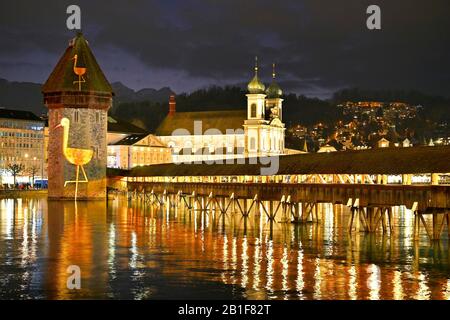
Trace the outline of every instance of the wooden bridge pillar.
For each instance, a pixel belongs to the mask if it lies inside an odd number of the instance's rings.
[[[314,223],[318,223],[320,222],[319,211],[318,203],[316,202],[302,202],[301,205],[301,216],[299,212],[298,218],[299,222],[304,223],[308,222],[309,217],[311,219],[310,221]]]
[[[351,212],[349,220],[349,224],[348,228],[349,232],[352,232],[355,226],[358,231],[358,225],[354,223],[359,221],[359,230],[364,232],[373,233],[377,231],[381,225],[383,233],[387,232],[388,228],[391,233],[393,232],[392,217],[392,207],[383,207],[373,206],[363,207],[359,207],[359,200],[357,203],[355,200],[355,204],[350,207]]]
[[[423,225],[427,235],[431,241],[440,240],[445,224],[447,224],[447,233],[450,240],[450,221],[449,212],[435,209],[430,213],[429,213],[418,210],[415,211],[414,228],[414,239],[419,241],[420,237],[420,230],[421,224]],[[424,216],[427,215],[431,215],[431,223],[427,222]]]

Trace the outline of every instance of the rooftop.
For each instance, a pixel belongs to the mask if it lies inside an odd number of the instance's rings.
[[[135,144],[147,136],[147,134],[132,134],[128,136],[117,142],[112,144],[113,145],[133,145]]]
[[[108,117],[108,124],[107,122],[108,127],[107,128],[108,132],[120,133],[133,134],[140,134],[144,135],[148,134],[147,131],[128,122],[109,116]]]
[[[218,129],[223,134],[225,134],[227,129],[243,129],[244,122],[247,117],[247,113],[246,110],[227,110],[223,111],[213,111],[191,112],[177,112],[170,116],[166,116],[166,117],[156,130],[156,136],[168,136],[172,135],[173,131],[177,129],[185,129],[189,131],[191,135],[198,134],[202,134],[209,129]],[[198,133],[194,131],[194,121],[201,121],[201,126],[202,132]]]
[[[96,60],[91,50],[87,41],[80,32],[75,38],[70,41],[69,45],[42,88],[43,93],[57,92],[80,91],[78,84],[73,82],[80,81],[79,76],[75,72],[75,68],[85,69],[85,73],[81,76],[86,80],[81,85],[81,92],[94,92],[113,93],[112,88]],[[78,59],[75,60],[75,55]]]
[[[40,118],[38,117],[34,114],[32,112],[20,110],[16,110],[0,108],[0,118],[7,119],[25,120],[34,121],[40,121],[45,122]]]

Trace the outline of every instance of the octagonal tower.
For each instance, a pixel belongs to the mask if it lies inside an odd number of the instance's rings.
[[[104,75],[82,34],[78,33],[75,38],[70,41],[67,49],[43,86],[44,104],[49,108],[48,179],[48,199],[67,199],[100,200],[106,197],[107,134],[107,112],[111,106],[113,93],[111,86]]]

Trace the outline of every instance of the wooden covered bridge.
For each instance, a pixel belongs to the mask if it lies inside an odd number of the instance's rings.
[[[279,213],[285,221],[305,222],[318,220],[317,209],[319,203],[346,204],[352,209],[349,230],[353,230],[355,218],[360,222],[363,229],[369,233],[381,228],[386,231],[392,228],[390,221],[393,206],[403,206],[414,211],[416,218],[416,232],[422,224],[431,239],[439,238],[445,226],[450,224],[450,145],[441,147],[387,148],[369,150],[283,156],[271,161],[277,161],[276,175],[261,175],[261,168],[269,166],[256,159],[248,159],[242,164],[166,164],[138,167],[128,170],[108,169],[110,190],[125,189],[132,194],[160,203],[165,199],[182,201],[191,209],[195,202],[201,210],[218,210],[224,214],[232,207],[244,215],[248,215],[252,209],[265,213],[269,219],[275,219]],[[432,214],[432,223],[427,223],[424,215]]]

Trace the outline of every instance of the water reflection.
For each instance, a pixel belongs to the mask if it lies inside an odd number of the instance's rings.
[[[319,207],[320,225],[314,224],[299,225],[268,222],[264,215],[253,212],[244,219],[240,214],[197,211],[190,211],[181,206],[155,208],[141,202],[117,198],[108,202],[55,202],[40,198],[0,200],[0,298],[38,298],[61,299],[84,298],[124,298],[135,299],[168,298],[330,299],[450,299],[449,247],[446,240],[431,245],[424,234],[415,242],[412,233],[412,214],[404,208],[394,208],[395,234],[390,236],[381,234],[347,233],[348,213],[345,207],[326,204]],[[81,290],[67,290],[66,285],[68,265],[79,265],[82,273]]]

